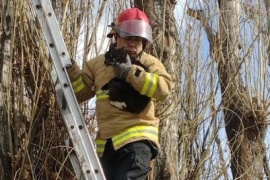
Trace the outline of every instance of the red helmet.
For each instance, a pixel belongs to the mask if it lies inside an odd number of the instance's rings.
[[[145,13],[136,8],[130,8],[120,13],[115,22],[112,23],[112,29],[107,36],[107,37],[111,38],[117,32],[118,35],[122,37],[135,36],[141,37],[147,40],[152,43],[152,29],[150,25],[150,22],[148,18]]]

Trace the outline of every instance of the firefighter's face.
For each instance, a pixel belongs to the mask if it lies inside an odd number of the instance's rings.
[[[122,37],[118,36],[117,39],[117,48],[121,48],[124,47],[124,48],[127,52],[128,54],[132,56],[136,56],[142,52],[143,48],[143,39],[140,37],[134,36],[126,37]]]

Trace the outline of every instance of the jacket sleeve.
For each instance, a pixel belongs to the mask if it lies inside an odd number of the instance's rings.
[[[82,71],[77,64],[78,63],[75,63],[71,66],[67,68],[67,70],[73,89],[76,96],[77,100],[79,103],[87,100],[95,96],[93,75],[92,74],[90,70],[88,62],[85,62],[82,69]]]
[[[152,60],[147,64],[151,64],[148,66],[149,70],[147,73],[142,67],[133,64],[128,74],[126,81],[131,84],[134,88],[142,94],[155,99],[159,101],[162,101],[166,99],[166,98],[171,92],[173,88],[173,84],[171,76],[168,74],[165,68],[161,62],[155,58],[149,58]]]

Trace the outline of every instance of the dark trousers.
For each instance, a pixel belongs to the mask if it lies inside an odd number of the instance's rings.
[[[113,145],[111,139],[108,139],[106,143],[104,153],[100,160],[105,175],[107,180],[143,180],[147,179],[147,173],[151,170],[150,165],[150,160],[152,159],[153,151],[154,150],[151,143],[147,140],[138,141],[136,142],[130,143],[124,146],[116,151],[114,150]]]

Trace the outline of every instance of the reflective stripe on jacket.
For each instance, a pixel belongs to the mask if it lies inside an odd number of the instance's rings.
[[[140,61],[149,71],[145,71],[143,67],[133,64],[127,76],[126,81],[128,83],[136,90],[142,94],[152,98],[151,100],[143,111],[138,114],[125,111],[114,106],[110,103],[108,92],[101,90],[103,86],[115,77],[114,69],[113,66],[109,66],[104,64],[105,57],[104,54],[98,56],[88,61],[85,61],[81,70],[76,63],[67,69],[75,94],[79,103],[90,99],[96,96],[96,109],[95,113],[99,129],[97,139],[100,139],[104,141],[109,138],[112,138],[114,146],[118,148],[130,142],[146,139],[153,141],[158,146],[159,146],[157,138],[157,130],[159,125],[159,119],[156,115],[155,110],[155,102],[164,100],[170,94],[173,87],[173,83],[170,74],[168,74],[162,63],[156,58],[146,53],[142,53]],[[145,131],[143,129],[129,132],[130,127],[144,127],[157,129],[150,131]],[[104,149],[104,144],[98,145],[98,150]],[[120,135],[127,132],[124,137]],[[151,134],[146,132],[156,132]],[[127,136],[127,140],[123,138]]]
[[[158,79],[158,75],[153,73],[148,73],[145,80],[142,91],[140,93],[149,97],[152,97],[157,87]]]
[[[82,90],[85,86],[85,84],[82,78],[82,76],[79,76],[76,80],[72,82],[72,86],[75,94],[76,93],[77,93]]]
[[[145,80],[143,87],[140,93],[149,97],[152,97],[157,87],[158,79],[158,75],[154,73],[148,73]],[[85,83],[83,81],[82,76],[79,76],[76,80],[72,82],[72,86],[75,94],[79,92],[85,87]],[[102,92],[98,92],[98,93],[102,93]],[[104,92],[104,93],[108,93],[106,92]]]
[[[99,90],[96,92],[97,98],[97,100],[105,99],[109,99],[109,90]]]
[[[126,144],[132,142],[136,141],[140,139],[147,139],[155,143],[156,144],[158,144],[158,128],[153,126],[147,126],[141,125],[139,126],[134,126],[130,128],[127,129],[121,133],[112,137],[112,142],[115,150],[119,149],[120,148]],[[96,139],[97,152],[99,157],[101,157],[103,154],[105,148],[106,140],[107,139]]]

